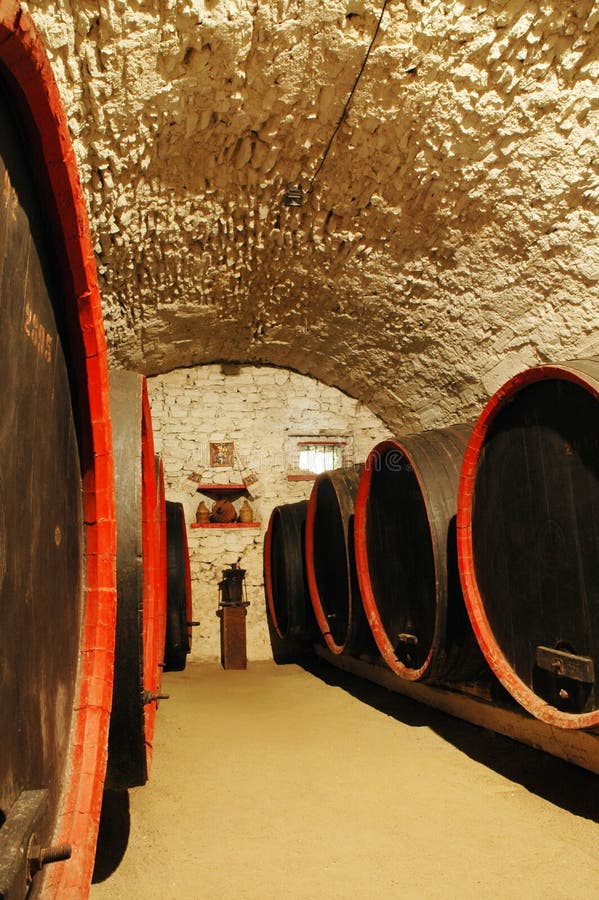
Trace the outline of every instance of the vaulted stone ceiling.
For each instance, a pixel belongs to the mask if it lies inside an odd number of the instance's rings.
[[[534,363],[599,351],[599,3],[592,0],[390,0],[348,112],[313,183],[313,179],[363,61],[381,12],[382,0],[43,0],[29,5],[46,41],[68,114],[89,205],[111,354],[117,362],[150,374],[218,360],[280,364],[314,376],[362,400],[397,430],[443,424],[476,415],[488,394],[514,372]],[[299,183],[308,191],[301,209],[284,207],[285,186]]]

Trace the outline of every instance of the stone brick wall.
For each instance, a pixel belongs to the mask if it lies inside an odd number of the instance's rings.
[[[211,498],[198,494],[189,474],[196,473],[204,482],[237,483],[241,480],[240,467],[214,468],[210,467],[209,441],[233,441],[242,466],[247,464],[258,477],[249,498],[255,517],[261,524],[255,528],[202,529],[188,527],[195,618],[203,624],[194,630],[193,656],[206,659],[219,656],[219,621],[215,614],[222,568],[238,561],[247,570],[246,581],[248,597],[248,655],[250,659],[269,658],[271,651],[266,623],[262,570],[263,538],[273,506],[309,497],[311,482],[288,482],[288,470],[295,467],[298,435],[348,436],[355,462],[363,461],[375,442],[390,434],[381,421],[364,406],[333,388],[291,371],[269,367],[209,365],[171,372],[148,380],[156,448],[163,455],[167,498],[184,503],[188,523],[193,522],[200,498],[211,508]],[[239,508],[241,498],[234,503]]]
[[[218,360],[267,363],[293,368],[358,397],[394,428],[441,425],[475,415],[490,392],[514,372],[535,363],[599,352],[599,7],[596,0],[407,0],[389,3],[375,44],[347,116],[302,209],[286,209],[281,202],[287,183],[310,185],[375,30],[383,0],[161,0],[32,0],[30,7],[45,36],[65,103],[89,204],[111,353],[122,365],[152,374]]]

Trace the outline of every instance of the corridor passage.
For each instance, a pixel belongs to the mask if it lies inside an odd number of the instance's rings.
[[[219,664],[189,664],[185,672],[166,674],[162,686],[170,698],[159,706],[151,781],[127,795],[110,796],[110,815],[105,818],[90,900],[373,900],[383,898],[438,900],[494,898],[498,900],[599,898],[599,785],[597,776],[437,712],[318,662],[311,672],[295,665],[250,662],[247,671],[223,671]],[[130,818],[130,832],[124,856],[121,848]]]

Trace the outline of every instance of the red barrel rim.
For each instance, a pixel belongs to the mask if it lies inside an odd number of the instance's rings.
[[[28,12],[13,0],[4,4],[0,16],[0,63],[3,75],[15,99],[34,154],[49,213],[60,248],[56,261],[61,275],[67,327],[66,344],[76,367],[82,372],[86,391],[78,384],[74,396],[76,417],[82,429],[81,442],[85,547],[85,579],[79,677],[73,714],[70,757],[55,832],[56,843],[71,842],[73,855],[68,864],[52,867],[44,877],[44,897],[86,896],[92,875],[106,764],[107,741],[112,695],[112,675],[116,613],[116,536],[113,463],[106,348],[93,248],[86,207],[64,111],[43,43]]]
[[[193,625],[191,624],[193,620],[193,602],[192,593],[191,566],[184,507],[181,503],[181,531],[183,548],[185,581],[186,599],[187,630],[188,646],[187,653],[191,652],[193,636]]]
[[[166,634],[167,599],[167,583],[168,579],[167,564],[167,524],[165,479],[163,459],[159,455],[158,460],[158,514],[160,547],[159,566],[159,593],[156,614],[156,637],[155,644],[157,691],[161,686],[164,658]]]
[[[143,689],[156,695],[160,691],[166,623],[166,512],[162,461],[155,455],[151,413],[146,379],[142,376],[142,419],[141,428],[142,450],[142,543],[143,551],[142,632]],[[149,779],[152,761],[155,723],[158,700],[153,700],[145,703],[143,708],[146,772]]]
[[[437,604],[435,619],[434,635],[430,650],[422,665],[417,669],[409,668],[398,659],[384,627],[372,587],[367,548],[367,518],[368,500],[373,473],[378,457],[392,450],[399,450],[411,464],[430,519],[430,512],[427,494],[419,472],[408,450],[396,439],[387,439],[380,442],[372,449],[367,458],[364,470],[361,474],[356,498],[354,528],[356,565],[361,597],[368,623],[375,641],[385,662],[391,670],[403,679],[409,681],[420,681],[429,669],[438,642],[439,624],[439,610]],[[438,580],[437,561],[434,554],[435,581]]]
[[[143,567],[142,588],[142,658],[144,691],[156,692],[156,679],[157,657],[156,636],[160,586],[160,540],[159,469],[155,455],[151,414],[146,379],[141,376],[141,514]],[[146,767],[146,778],[150,775],[156,708],[156,702],[144,704],[143,712]]]
[[[157,649],[157,675],[159,688],[162,678],[162,666],[164,659],[166,628],[167,600],[167,583],[168,579],[167,564],[167,529],[165,477],[163,459],[159,456],[159,472],[158,493],[160,537],[161,552],[160,557],[160,594],[157,620],[158,626]]]
[[[587,729],[599,726],[599,709],[586,713],[566,713],[544,701],[518,677],[496,641],[486,614],[482,597],[479,591],[475,574],[472,538],[472,506],[478,461],[487,433],[496,415],[522,388],[540,381],[551,379],[570,381],[598,398],[599,392],[567,364],[552,364],[534,367],[512,377],[490,398],[474,427],[465,454],[458,488],[457,537],[459,569],[464,599],[474,632],[487,662],[501,683],[521,706],[542,722],[565,729]]]

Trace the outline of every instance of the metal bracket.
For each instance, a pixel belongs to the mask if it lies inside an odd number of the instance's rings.
[[[35,842],[35,830],[45,811],[48,794],[48,790],[38,790],[34,791],[23,791],[10,809],[6,820],[0,829],[0,900],[23,900],[27,893],[31,880],[29,861],[30,846]]]
[[[413,646],[417,646],[419,642],[417,636],[412,634],[404,633],[400,633],[398,636],[398,641],[404,645]]]
[[[23,791],[10,809],[6,820],[0,829],[0,900],[24,900],[34,877],[46,864],[67,860],[71,855],[71,845],[65,844],[43,849],[38,842],[35,830],[46,810],[48,790],[42,789],[34,791]]]
[[[538,645],[536,652],[536,658],[537,666],[556,675],[587,684],[593,684],[595,679],[593,658],[578,656],[564,651]]]

